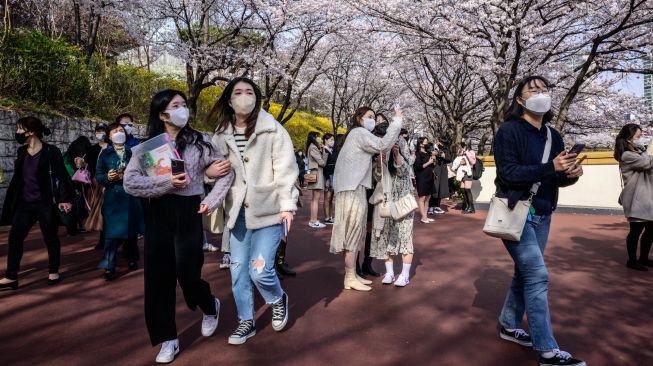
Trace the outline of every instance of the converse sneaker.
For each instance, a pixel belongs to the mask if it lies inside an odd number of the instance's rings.
[[[272,319],[272,326],[274,330],[278,332],[284,329],[288,321],[288,296],[284,293],[281,299],[276,303],[272,305],[273,316]]]
[[[333,225],[334,223],[334,222],[333,218],[326,218],[324,221],[325,224],[328,224]]]
[[[223,256],[221,263],[219,264],[219,268],[222,269],[227,269],[230,267],[231,263],[230,253],[225,253]]]
[[[433,210],[435,214],[444,214],[445,212],[444,210],[439,207],[435,207],[434,210]]]
[[[214,252],[218,250],[218,248],[213,245],[209,243],[204,243],[203,248],[204,251],[210,252]]]
[[[216,315],[203,315],[202,325],[201,332],[204,337],[209,337],[213,335],[216,330],[218,326],[219,315],[220,309],[220,301],[215,297],[215,305]]]
[[[522,329],[516,329],[512,331],[508,331],[505,327],[500,325],[500,329],[499,334],[500,338],[509,341],[519,344],[526,347],[532,347],[532,340],[530,335]]]
[[[382,284],[389,285],[393,283],[396,279],[394,273],[386,273],[383,278],[382,280]]]
[[[407,286],[410,282],[408,277],[403,275],[399,275],[399,276],[394,283],[395,286],[399,287],[403,287]]]
[[[313,228],[325,228],[326,226],[326,225],[322,223],[319,220],[315,222],[309,222],[308,225]]]
[[[584,361],[572,358],[568,352],[562,351],[558,349],[553,350],[554,356],[550,358],[539,357],[539,365],[542,366],[586,366],[586,363]]]
[[[163,342],[161,349],[159,353],[156,358],[156,363],[169,363],[173,361],[175,357],[179,352],[179,342],[177,338],[173,340]]]
[[[237,345],[244,344],[248,339],[252,337],[256,334],[256,330],[255,325],[253,320],[241,320],[237,329],[232,333],[228,339],[228,343],[233,345]]]

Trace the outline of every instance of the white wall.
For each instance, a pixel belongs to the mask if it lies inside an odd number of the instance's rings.
[[[618,165],[612,164],[610,165],[584,165],[584,174],[576,184],[566,188],[561,188],[558,205],[563,206],[594,208],[622,209],[618,202],[618,198],[621,192],[621,183]],[[496,176],[496,167],[486,167],[481,180],[474,182],[473,189],[474,196],[478,202],[484,203],[488,203],[495,191],[494,180]]]

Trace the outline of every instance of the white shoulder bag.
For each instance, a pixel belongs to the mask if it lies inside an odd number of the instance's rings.
[[[488,213],[483,230],[486,235],[498,238],[513,241],[519,241],[522,235],[531,206],[533,197],[536,195],[541,183],[539,182],[533,184],[530,190],[530,197],[526,200],[519,200],[512,211],[508,206],[508,198],[492,197]],[[546,164],[550,155],[552,142],[551,130],[547,125],[547,139],[541,163]]]
[[[384,176],[384,171],[386,168],[385,164],[381,164],[381,182],[378,184],[382,186],[383,199],[379,204],[379,215],[384,218],[391,218],[396,221],[405,217],[418,208],[417,201],[411,191],[395,201],[392,200],[392,181],[390,178],[390,187],[386,186],[389,185]]]

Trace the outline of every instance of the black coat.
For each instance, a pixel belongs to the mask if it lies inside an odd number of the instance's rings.
[[[415,174],[417,193],[418,191],[418,196],[429,196],[433,194],[434,190],[434,165],[432,164],[424,168],[423,165],[429,161],[431,155],[427,153],[422,153],[421,151],[417,151],[416,154],[415,161],[413,166]]]
[[[439,151],[443,151],[445,154],[445,158],[441,157],[438,152],[434,168],[435,181],[434,185],[433,198],[446,198],[450,197],[449,185],[448,176],[448,169],[447,165],[452,162],[451,155],[447,148],[443,148]]]
[[[68,203],[72,202],[73,195],[72,182],[66,170],[61,152],[56,146],[45,143],[44,142],[38,164],[37,173],[37,179],[41,197],[44,202],[53,202],[53,198],[56,203]],[[11,225],[14,214],[18,206],[22,200],[24,183],[23,176],[23,166],[27,150],[27,144],[18,148],[17,155],[14,166],[14,172],[6,194],[5,201],[0,219],[0,225]]]

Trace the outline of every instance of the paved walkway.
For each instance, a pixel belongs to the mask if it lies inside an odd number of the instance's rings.
[[[530,350],[498,339],[495,329],[498,314],[511,279],[512,263],[501,243],[482,234],[483,213],[465,217],[455,210],[436,218],[436,223],[427,225],[416,222],[415,238],[416,254],[411,285],[403,289],[381,285],[378,279],[371,294],[342,290],[343,269],[340,257],[328,254],[329,229],[315,230],[307,227],[307,211],[304,207],[291,234],[288,260],[300,275],[282,282],[290,297],[290,320],[286,332],[276,334],[270,326],[271,311],[257,299],[258,335],[242,346],[229,346],[225,340],[236,325],[235,305],[231,294],[229,273],[218,269],[219,253],[207,253],[204,275],[223,304],[219,329],[212,338],[203,338],[200,333],[201,313],[186,310],[179,290],[177,318],[182,350],[174,365],[536,365],[535,354]],[[96,233],[63,238],[62,284],[52,287],[45,286],[48,257],[36,230],[28,238],[20,276],[21,287],[18,291],[0,291],[0,365],[151,365],[159,348],[150,348],[143,317],[143,270],[128,273],[123,262],[119,263],[119,279],[106,284],[95,267],[101,253],[92,249],[97,240]],[[653,365],[653,272],[641,273],[625,269],[625,240],[627,225],[621,216],[591,216],[560,214],[555,216],[547,254],[551,282],[549,296],[556,335],[563,348],[588,361],[588,365]],[[5,268],[8,227],[0,229],[0,268]]]

